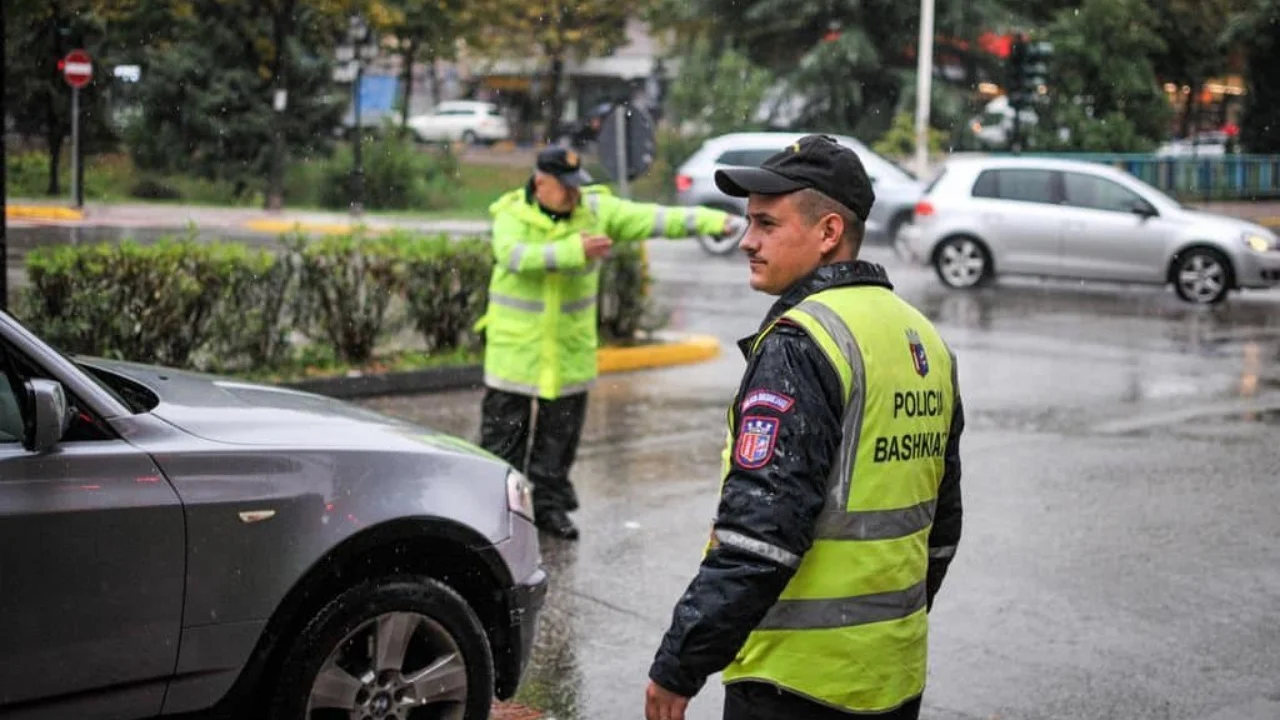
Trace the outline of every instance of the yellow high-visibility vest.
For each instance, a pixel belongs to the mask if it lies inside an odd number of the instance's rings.
[[[829,474],[827,501],[818,522],[814,544],[800,560],[796,574],[723,674],[726,684],[746,680],[773,684],[818,703],[849,712],[888,712],[923,693],[927,663],[926,578],[929,554],[928,542],[942,476],[956,394],[954,357],[933,326],[921,313],[884,287],[856,286],[828,289],[812,295],[781,316],[803,328],[822,349],[839,375],[845,402],[842,443]],[[724,455],[723,477],[727,477],[734,438],[731,433]],[[736,402],[729,415],[730,430],[736,425]]]

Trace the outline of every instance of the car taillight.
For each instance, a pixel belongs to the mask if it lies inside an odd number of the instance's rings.
[[[684,192],[690,190],[693,184],[693,180],[691,177],[684,175],[676,175],[676,189],[680,192]]]
[[[925,217],[932,216],[935,211],[933,205],[927,201],[922,200],[915,205],[914,212],[915,217]]]

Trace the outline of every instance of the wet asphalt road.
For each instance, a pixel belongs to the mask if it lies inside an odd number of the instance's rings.
[[[1257,720],[1280,718],[1280,319],[1280,292],[1236,295],[1220,310],[1187,307],[1163,290],[1014,280],[977,293],[947,292],[927,270],[905,267],[881,247],[866,255],[885,264],[902,294],[933,317],[957,352],[969,424],[963,440],[965,536],[932,616],[931,667],[923,717],[940,720],[1087,718]],[[544,542],[544,557],[554,581],[536,652],[520,698],[558,718],[640,719],[647,669],[674,604],[696,569],[716,499],[725,410],[744,365],[731,341],[752,331],[772,300],[749,291],[742,258],[713,258],[687,242],[650,244],[658,303],[670,310],[674,329],[713,334],[726,343],[721,358],[708,364],[605,377],[591,396],[588,426],[574,474],[582,503],[580,543]],[[366,404],[474,439],[478,432],[479,392],[370,400]],[[719,718],[721,689],[715,677],[690,708],[691,720]]]

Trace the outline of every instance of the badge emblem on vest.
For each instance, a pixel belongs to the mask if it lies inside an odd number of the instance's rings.
[[[760,416],[748,416],[743,419],[736,447],[736,459],[739,465],[745,469],[756,469],[764,467],[772,458],[778,434],[779,420],[776,418]]]
[[[925,348],[918,333],[913,330],[908,330],[906,333],[913,363],[915,370],[919,376],[924,377],[928,375],[929,369],[929,364]]]

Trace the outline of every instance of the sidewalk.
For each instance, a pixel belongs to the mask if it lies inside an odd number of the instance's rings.
[[[400,229],[429,233],[445,233],[455,235],[483,235],[489,232],[489,222],[482,220],[420,219],[406,216],[367,215],[359,220],[346,213],[295,210],[273,212],[252,208],[228,208],[138,203],[103,204],[90,203],[80,210],[69,207],[64,202],[12,199],[6,205],[6,217],[10,227],[99,227],[153,229],[182,229],[192,222],[203,232],[279,234],[297,229],[311,233],[343,233],[362,223],[372,232]]]
[[[180,230],[192,222],[204,233],[225,232],[231,234],[277,234],[297,229],[314,234],[345,233],[362,223],[372,232],[401,229],[427,233],[444,233],[454,235],[484,235],[489,232],[490,222],[483,220],[414,218],[410,216],[367,215],[360,221],[345,213],[298,210],[275,212],[252,208],[227,208],[137,203],[105,204],[88,204],[80,210],[68,207],[65,202],[13,199],[5,206],[9,227],[99,227]],[[1188,203],[1191,207],[1245,219],[1280,230],[1280,201]]]

